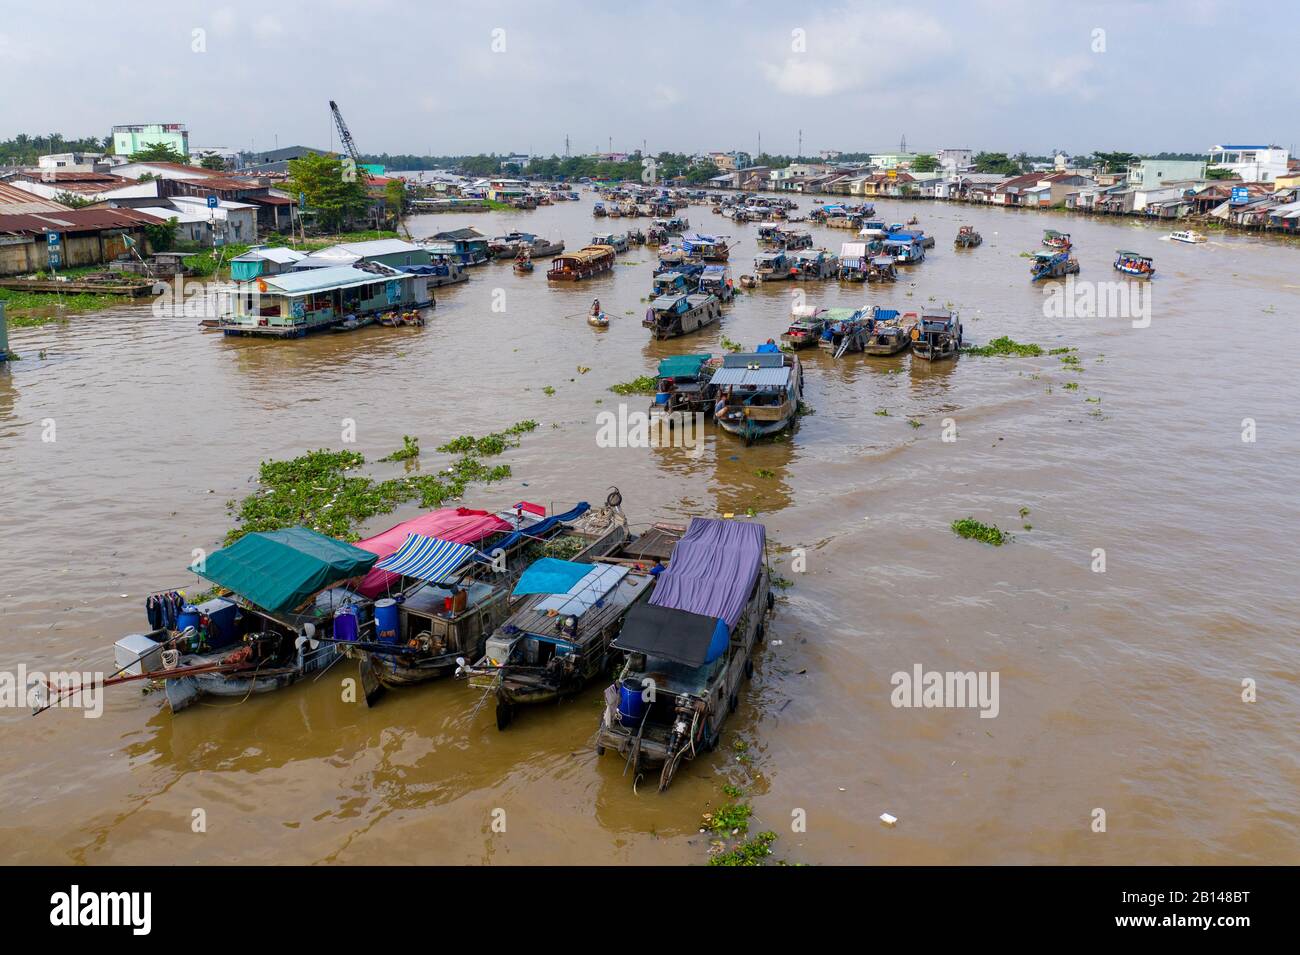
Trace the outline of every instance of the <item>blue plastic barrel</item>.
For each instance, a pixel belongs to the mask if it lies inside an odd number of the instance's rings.
[[[350,605],[344,607],[337,612],[334,619],[334,638],[337,640],[356,641],[358,637],[358,623],[355,609]]]
[[[384,598],[375,602],[374,607],[377,636],[379,642],[388,643],[396,643],[398,639],[399,621],[398,606],[395,600],[388,598]]]
[[[661,405],[667,405],[669,398],[669,394],[666,392],[660,392],[655,394],[655,403]]]
[[[184,604],[181,609],[177,617],[177,623],[176,630],[183,631],[190,627],[198,629],[200,622],[200,615],[196,607],[190,604]]]
[[[634,729],[639,727],[645,711],[646,703],[642,695],[642,690],[633,684],[625,683],[620,685],[619,713],[621,725]]]

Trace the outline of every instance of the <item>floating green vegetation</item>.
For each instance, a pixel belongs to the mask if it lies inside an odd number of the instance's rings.
[[[723,784],[722,789],[723,793],[733,800],[741,798],[744,796],[744,792],[742,788],[731,784]]]
[[[543,393],[548,396],[552,396],[556,393],[556,389],[552,386],[547,385],[543,389]]]
[[[914,419],[909,419],[908,424],[914,429],[918,429],[923,427],[923,422],[918,421]]]
[[[962,353],[979,356],[1008,356],[1035,357],[1040,356],[1044,353],[1042,347],[1033,343],[1020,343],[1009,337],[1003,336],[991,341],[983,346],[970,346],[963,349]]]
[[[800,399],[798,403],[796,412],[797,416],[806,416],[813,415],[817,412],[813,408],[801,399]]]
[[[793,581],[778,575],[775,575],[770,578],[772,586],[782,590],[788,589],[793,586]]]
[[[1019,510],[1019,515],[1022,519],[1026,517],[1030,514],[1030,508],[1022,506]]]
[[[775,472],[769,469],[763,468],[759,468],[754,472],[756,477],[767,479],[769,479],[775,476]]]
[[[1063,387],[1067,390],[1078,390],[1079,386],[1078,382],[1066,382]]]
[[[358,527],[372,516],[391,512],[401,504],[418,500],[421,507],[437,507],[447,501],[460,498],[471,483],[492,483],[507,479],[512,472],[508,465],[488,466],[478,456],[492,455],[518,443],[513,436],[536,427],[536,422],[522,422],[507,431],[478,438],[463,436],[438,449],[463,455],[437,474],[419,474],[383,481],[348,473],[364,465],[365,458],[360,452],[319,449],[286,461],[264,461],[259,468],[259,489],[241,500],[227,502],[239,523],[224,538],[227,546],[250,532],[264,532],[302,525],[340,540],[356,540]],[[407,437],[404,446],[383,460],[403,460],[413,448],[419,453],[415,439]]]
[[[644,375],[625,382],[611,386],[609,390],[621,395],[648,394],[654,394],[657,387],[657,380],[654,376]]]
[[[1076,351],[1075,347],[1067,346],[1050,349],[1046,354],[1054,356]]]
[[[773,854],[771,847],[777,838],[776,832],[764,831],[736,846],[733,850],[713,856],[708,863],[712,866],[727,866],[731,867],[748,866],[761,866],[765,858]]]
[[[972,518],[954,520],[951,525],[952,531],[963,538],[975,539],[994,546],[1000,546],[1010,540],[1010,536],[993,525],[987,525]]]
[[[380,460],[386,462],[393,462],[409,460],[418,457],[420,453],[418,438],[404,434],[403,439],[403,447],[397,450]]]
[[[1083,399],[1086,401],[1084,402],[1100,404],[1101,398],[1097,397],[1090,397]]]
[[[712,812],[704,812],[701,824],[703,828],[719,833],[733,833],[747,831],[749,823],[753,810],[749,804],[740,802],[733,802],[722,806]]]
[[[723,349],[730,352],[739,352],[743,350],[743,345],[730,339],[724,335],[721,339],[720,344]]]
[[[1061,354],[1058,359],[1062,363],[1068,366],[1078,366],[1081,362],[1080,358],[1075,354]]]
[[[888,409],[883,408],[879,408],[873,413],[877,416],[890,416]]]
[[[53,322],[66,320],[69,314],[102,310],[132,301],[121,296],[85,292],[67,294],[61,293],[35,293],[0,289],[0,302],[4,303],[9,326],[15,328],[38,327]]]

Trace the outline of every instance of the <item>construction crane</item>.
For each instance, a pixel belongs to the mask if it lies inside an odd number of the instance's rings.
[[[352,136],[341,114],[336,102],[331,100],[329,105],[343,144],[357,169],[361,169],[361,161]]]

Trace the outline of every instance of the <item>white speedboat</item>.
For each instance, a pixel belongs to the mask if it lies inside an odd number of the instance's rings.
[[[1208,237],[1191,229],[1171,232],[1168,238],[1171,240],[1192,244],[1208,242]]]

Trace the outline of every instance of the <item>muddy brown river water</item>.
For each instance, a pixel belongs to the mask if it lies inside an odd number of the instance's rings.
[[[341,420],[356,419],[356,447],[373,462],[416,434],[429,469],[443,440],[534,418],[542,425],[501,459],[514,469],[510,482],[472,489],[469,506],[601,499],[616,484],[633,523],[752,510],[767,526],[784,589],[750,683],[716,753],[687,765],[666,795],[634,790],[617,757],[593,753],[601,690],[523,715],[503,734],[463,682],[443,682],[389,695],[373,710],[339,699],[350,661],[290,690],[171,716],[159,694],[110,687],[103,712],[0,710],[0,861],[27,863],[704,863],[709,847],[698,820],[730,781],[751,792],[755,828],[776,831],[775,858],[808,863],[1293,863],[1300,860],[1300,680],[1297,675],[1300,394],[1294,365],[1300,340],[1300,248],[1253,237],[1216,237],[1202,247],[1166,242],[1157,226],[984,208],[878,202],[886,222],[917,215],[938,246],[894,286],[801,285],[815,304],[955,305],[976,344],[1000,336],[1078,350],[1079,372],[1052,357],[965,357],[940,365],[803,351],[809,414],[786,441],[748,447],[708,426],[703,451],[596,447],[597,413],[623,401],[607,387],[650,372],[665,354],[719,350],[722,335],[751,346],[785,329],[791,292],[783,283],[744,294],[717,325],[695,336],[652,344],[641,326],[654,252],[634,248],[608,276],[562,288],[496,263],[472,270],[470,283],[439,291],[437,312],[424,330],[376,329],[289,342],[225,339],[137,304],[10,334],[21,360],[0,379],[0,668],[111,670],[113,640],[142,628],[145,593],[197,583],[184,569],[194,548],[214,548],[232,522],[224,503],[251,491],[259,462],[341,444]],[[1113,282],[1114,249],[1133,248],[1156,257],[1149,328],[1122,317],[1047,316],[1024,257],[1049,226],[1073,232],[1083,280]],[[470,223],[491,236],[517,227],[583,245],[595,230],[648,226],[648,220],[594,220],[584,200],[518,213],[416,218],[415,236]],[[891,674],[924,669],[998,673],[999,712],[893,707]],[[689,207],[693,227],[735,235],[734,273],[750,271],[756,229]],[[948,524],[968,515],[1015,533],[1000,549],[954,536]],[[982,247],[956,253],[951,239],[962,222],[983,232]],[[609,330],[592,330],[582,316],[597,295],[614,319]],[[818,242],[836,251],[849,234],[817,227]],[[377,531],[418,512],[407,507],[364,528]],[[370,464],[369,474],[392,477],[401,465]],[[191,832],[195,809],[204,810],[207,832]],[[1243,680],[1255,681],[1257,701],[1243,702]]]

